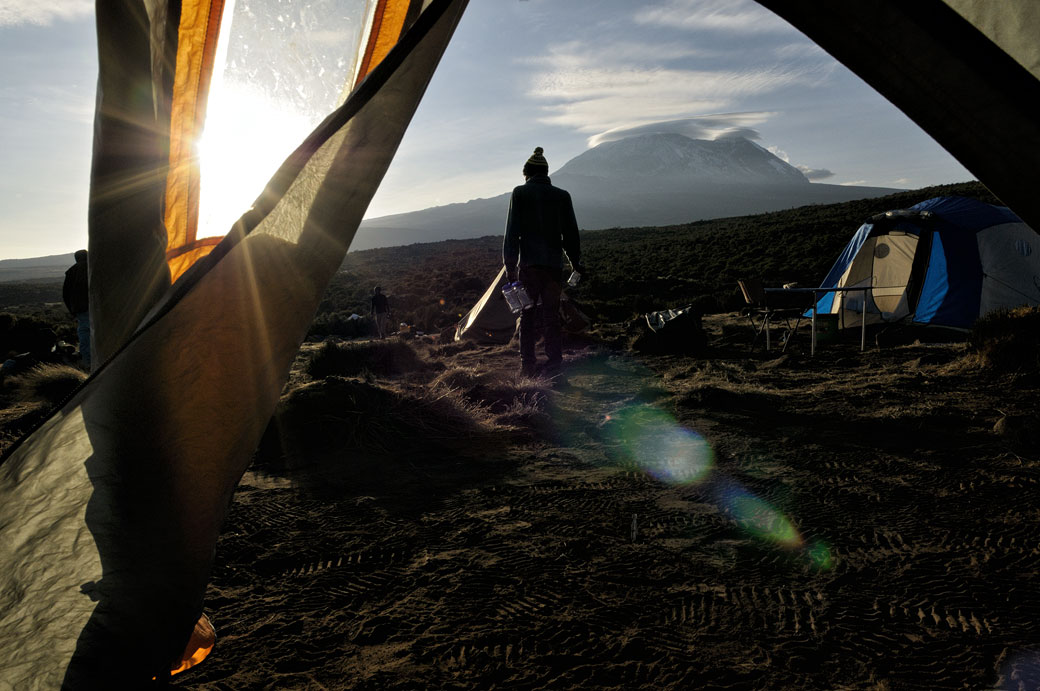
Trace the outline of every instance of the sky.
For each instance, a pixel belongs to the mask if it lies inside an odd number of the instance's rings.
[[[521,167],[536,146],[542,146],[552,170],[599,143],[643,132],[669,131],[709,140],[723,134],[741,133],[803,171],[813,182],[907,188],[970,180],[973,176],[899,111],[803,35],[751,0],[472,0],[367,215],[373,217],[501,194],[522,182]],[[92,0],[0,0],[0,259],[61,254],[86,246],[86,209],[97,67]],[[203,177],[227,208],[209,207],[203,189],[204,221],[218,235],[250,204],[279,163],[333,105],[348,65],[340,47],[350,30],[308,16],[314,5],[351,5],[357,0],[238,0],[228,34],[250,48],[231,48],[224,83],[241,87],[214,104],[252,104],[255,115],[246,127],[231,106],[212,106],[209,152],[238,138],[241,151],[264,151],[267,160],[247,160],[243,170],[218,169],[242,155],[204,158]],[[276,79],[249,66],[267,55],[278,70],[292,62],[300,51],[279,52],[283,43],[262,42],[247,33],[257,5],[276,6],[279,27],[304,27],[313,50],[279,76],[294,91],[278,102],[263,101],[275,92],[253,90],[247,80]],[[240,124],[220,131],[220,119]]]

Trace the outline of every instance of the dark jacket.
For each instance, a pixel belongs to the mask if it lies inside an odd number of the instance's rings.
[[[68,310],[74,315],[87,312],[89,303],[88,282],[88,264],[86,260],[76,263],[66,271],[63,287],[63,300]]]
[[[515,188],[511,196],[503,246],[503,262],[508,269],[518,266],[543,266],[557,269],[562,268],[564,251],[572,267],[580,266],[580,242],[576,219],[569,193],[552,185],[549,176],[539,175],[531,178],[524,184]]]

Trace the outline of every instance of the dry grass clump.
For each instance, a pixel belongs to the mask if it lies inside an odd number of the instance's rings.
[[[326,342],[314,352],[305,368],[308,375],[316,380],[332,376],[356,376],[365,372],[382,376],[391,376],[424,369],[429,366],[409,343],[390,339],[357,343],[341,344]]]
[[[0,453],[4,452],[14,442],[32,429],[47,416],[54,407],[60,403],[80,385],[87,375],[77,368],[61,364],[41,364],[22,374],[5,378],[0,399]]]
[[[471,368],[455,367],[442,372],[431,383],[431,387],[435,389],[457,391],[464,399],[487,409],[494,413],[503,412],[511,407],[518,401],[532,401],[545,395],[544,388],[538,380],[526,378],[515,379],[493,372],[479,372]]]
[[[329,455],[345,458],[355,455],[370,457],[405,456],[419,449],[425,452],[438,448],[450,449],[478,435],[490,432],[493,426],[486,412],[448,391],[421,390],[416,393],[406,393],[356,379],[333,376],[297,387],[283,396],[256,458],[261,465],[298,467],[323,462]]]
[[[970,334],[968,344],[979,366],[1003,372],[1026,373],[1040,373],[1040,307],[1020,307],[1009,310],[999,310],[979,318]]]
[[[478,372],[471,368],[456,367],[447,370],[436,377],[431,384],[432,389],[455,392],[469,403],[484,409],[493,415],[498,424],[510,427],[531,428],[542,426],[549,419],[545,411],[548,401],[544,381],[530,378],[512,378],[493,372]]]
[[[65,364],[40,364],[23,374],[11,377],[6,383],[14,392],[18,400],[39,402],[54,406],[61,402],[79,386],[88,376],[79,369]]]

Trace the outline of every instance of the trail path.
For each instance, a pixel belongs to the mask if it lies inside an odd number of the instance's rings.
[[[870,381],[870,359],[841,352],[813,364],[735,359],[706,364],[659,357],[651,369],[628,356],[592,350],[569,364],[570,383],[552,396],[551,425],[527,445],[475,450],[475,457],[414,461],[428,473],[336,497],[306,497],[254,477],[237,492],[207,602],[221,639],[211,659],[175,682],[184,688],[517,689],[923,689],[1039,687],[1040,553],[1037,464],[997,443],[950,389],[925,408],[918,402],[949,356],[921,347],[882,354],[890,368],[885,381]],[[870,388],[900,415],[863,407]],[[975,411],[998,399],[997,390],[976,392]],[[511,367],[513,362],[488,351],[491,367]],[[846,376],[826,369],[857,357]]]

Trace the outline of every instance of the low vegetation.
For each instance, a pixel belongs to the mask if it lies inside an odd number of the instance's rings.
[[[979,319],[971,332],[968,343],[975,356],[977,363],[982,367],[1004,372],[1038,375],[1040,371],[1040,309],[1033,307],[1022,307],[1011,310],[1001,310],[993,312]]]

